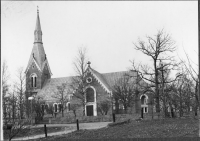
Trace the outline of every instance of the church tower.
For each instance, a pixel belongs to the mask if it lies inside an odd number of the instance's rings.
[[[32,50],[27,67],[25,71],[26,77],[26,95],[27,97],[36,95],[38,91],[40,91],[43,87],[45,83],[46,80],[51,78],[52,73],[51,72],[50,67],[48,62],[47,57],[44,50],[42,39],[42,33],[40,21],[39,15],[39,11],[37,8],[37,13],[36,24],[34,34],[34,44]]]

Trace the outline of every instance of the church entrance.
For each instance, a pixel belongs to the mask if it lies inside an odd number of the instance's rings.
[[[87,105],[86,108],[87,116],[93,116],[93,105]]]

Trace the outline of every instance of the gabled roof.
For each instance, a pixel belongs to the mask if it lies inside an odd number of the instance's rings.
[[[46,64],[47,64],[47,65],[50,75],[52,75],[52,74],[48,61],[47,57],[46,60],[43,62],[42,69],[43,70]]]
[[[89,68],[89,69],[91,73],[96,79],[105,90],[109,93],[111,92],[111,88],[105,79],[102,74],[101,74],[95,70],[91,68]]]
[[[122,77],[128,73],[131,73],[127,71],[121,71],[119,72],[104,73],[102,74],[103,76],[106,80],[110,87],[113,87],[118,79],[122,78]]]
[[[45,64],[47,64],[49,70],[51,75],[52,75],[51,71],[46,55],[42,44],[34,44],[30,57],[25,73],[27,72],[29,68],[33,61],[38,65],[40,70],[42,71],[44,68]]]
[[[130,82],[135,83],[136,83],[136,82],[138,78],[138,83],[140,88],[141,88],[140,86],[145,86],[149,84],[143,80],[137,73],[136,71],[120,71],[120,72],[104,73],[102,74],[103,76],[106,80],[110,87],[113,88],[113,87],[117,81],[118,80],[121,78],[122,78],[127,75],[132,77],[130,80]]]
[[[112,89],[116,82],[118,80],[126,75],[132,76],[133,80],[132,78],[132,81],[135,81],[137,76],[137,72],[131,71],[124,71],[116,72],[106,73],[102,73],[102,74],[95,70],[90,67],[87,69],[90,70],[91,74],[95,77],[102,87],[109,93],[113,90]]]
[[[41,69],[35,59],[32,57],[31,59],[30,57],[29,63],[25,71],[26,74],[28,70],[30,68],[32,63],[34,62],[38,70],[41,71]]]
[[[108,73],[102,73],[102,74],[95,70],[91,68],[89,68],[88,67],[87,72],[91,72],[91,73],[98,82],[107,93],[111,93],[112,92],[112,88],[115,84],[117,80],[123,77],[123,76],[128,74],[129,75],[133,76],[133,78],[136,78],[137,73],[136,72],[124,71]],[[55,93],[57,90],[57,86],[61,86],[62,84],[67,82],[69,85],[73,80],[74,75],[69,77],[55,78],[48,79],[45,83],[43,88],[38,93],[38,95],[43,97],[45,100],[50,101],[56,101],[56,99],[52,97]],[[137,79],[133,79],[134,82]],[[143,81],[142,83],[144,83]]]
[[[53,99],[53,94],[54,96],[57,91],[57,86],[61,86],[63,82],[64,83],[70,83],[72,79],[72,77],[62,77],[60,78],[54,78],[48,79],[45,83],[43,88],[39,91],[37,95],[43,97],[44,100],[49,101],[55,101],[58,99],[54,98]]]

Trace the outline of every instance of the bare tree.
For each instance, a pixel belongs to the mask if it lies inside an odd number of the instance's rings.
[[[198,65],[199,64],[194,63],[189,57],[189,56],[184,49],[185,55],[187,60],[185,61],[179,57],[180,61],[181,60],[185,67],[187,71],[188,72],[195,83],[195,115],[197,115],[197,110],[199,106],[199,97],[200,97],[198,93],[199,81]],[[195,68],[196,67],[198,68]]]
[[[115,85],[113,87],[113,91],[114,89],[113,94],[114,98],[119,101],[119,102],[123,104],[125,112],[127,112],[127,108],[131,106],[131,105],[135,99],[136,83],[132,81],[131,77],[128,75],[124,75],[123,77],[118,79],[115,81]]]
[[[8,81],[10,76],[9,75],[7,63],[4,59],[2,67],[2,93],[3,107],[3,118],[6,119],[7,115],[7,110],[6,112],[7,107],[7,103],[9,102],[6,97],[6,93],[7,94],[9,90],[9,86]]]
[[[153,84],[155,89],[156,109],[157,112],[160,113],[160,103],[159,84],[161,84],[158,77],[159,73],[159,70],[162,69],[159,65],[159,61],[161,61],[166,62],[164,66],[161,67],[169,66],[168,69],[171,69],[177,66],[178,65],[175,65],[173,56],[170,56],[166,53],[171,53],[175,51],[176,47],[175,48],[175,43],[172,39],[170,35],[165,33],[163,30],[161,30],[153,37],[147,36],[147,40],[146,42],[139,39],[138,42],[138,44],[134,43],[135,47],[135,49],[140,51],[151,58],[153,62],[153,66],[152,68],[147,65],[138,65],[140,66],[136,67],[133,61],[133,66],[136,71],[138,71],[139,75],[144,79],[148,81],[152,84]],[[170,82],[164,82],[166,83],[170,83],[173,81],[168,81]]]
[[[179,115],[180,117],[183,116],[184,113],[188,113],[190,110],[191,105],[192,107],[192,99],[194,95],[194,87],[193,83],[189,77],[188,76],[187,72],[183,72],[183,75],[180,77],[178,79],[175,83],[174,81],[173,88],[173,92],[174,92],[171,98],[171,101],[175,108],[175,109],[179,111]]]
[[[71,102],[70,100],[70,110],[72,110],[75,118],[77,117],[77,112],[76,114],[77,110],[82,106],[81,102],[82,103],[80,99],[75,98],[72,98]]]
[[[6,97],[6,113],[8,117],[8,119],[7,117],[5,123],[6,121],[6,125],[7,123],[11,123],[15,121],[17,112],[16,113],[17,109],[17,104],[16,103],[17,99],[14,93],[15,92],[9,92],[8,97]]]
[[[170,83],[167,82],[169,82],[173,83],[174,81],[175,83],[178,78],[177,76],[176,79],[174,79],[170,78],[170,76],[171,70],[170,70],[168,65],[165,65],[165,63],[160,62],[160,68],[159,72],[158,77],[160,83],[159,85],[160,97],[160,101],[162,101],[162,104],[164,117],[169,116],[168,114],[167,116],[167,106],[169,106],[170,99],[169,97],[168,90],[169,92],[169,87]],[[180,73],[176,74],[180,77],[182,74]]]
[[[28,130],[26,129],[30,129],[30,125],[29,127],[30,121],[28,120],[19,120],[19,121],[10,125],[11,127],[10,132],[9,130],[9,134],[8,138],[9,136],[9,141],[11,141],[11,139],[12,139],[18,135],[19,134],[24,132],[22,131]]]
[[[31,113],[31,118],[34,118],[32,117],[37,116],[35,118],[36,122],[43,120],[44,114],[45,114],[44,111],[44,107],[41,105],[45,105],[45,101],[42,96],[36,95],[32,101],[31,100],[32,104],[32,106],[29,102],[29,108],[33,107],[32,108],[32,109],[30,113]]]
[[[9,93],[9,102],[7,106],[8,106],[10,110],[8,111],[7,111],[10,116],[9,117],[11,117],[12,114],[12,118],[13,119],[9,118],[9,120],[7,124],[7,128],[9,128],[9,132],[8,130],[4,130],[4,136],[5,134],[4,139],[7,134],[9,136],[7,136],[9,140],[9,141],[16,136],[21,133],[25,130],[29,128],[30,121],[28,120],[17,119],[17,109],[18,111],[17,102],[17,98],[19,98],[15,95],[14,91],[15,91],[14,89],[12,93]],[[14,88],[15,90],[15,87]]]
[[[81,102],[83,107],[83,117],[85,114],[85,103],[86,105],[85,98],[86,90],[85,79],[87,64],[88,60],[86,54],[86,48],[79,48],[77,57],[76,58],[73,64],[75,69],[75,71],[77,75],[72,78],[72,81],[70,85],[71,89],[74,91],[73,96],[76,98],[80,99]]]
[[[98,111],[100,111],[102,115],[107,115],[107,114],[109,110],[112,105],[111,106],[112,101],[111,103],[111,97],[103,95],[102,95],[98,97],[97,105]]]
[[[46,107],[46,109],[47,113],[52,115],[52,117],[54,112],[53,109],[53,105],[51,105],[53,104],[49,105],[49,107]]]
[[[17,117],[16,118],[17,110],[17,102],[16,104],[17,99],[16,94],[15,96],[13,91],[13,95],[10,97],[12,97],[11,101],[12,109],[12,113],[13,123]]]
[[[17,80],[14,85],[15,85],[16,92],[17,96],[17,103],[19,111],[19,115],[20,117],[18,118],[22,119],[24,118],[25,106],[25,76],[23,70],[23,69],[24,68],[20,67],[17,72]]]
[[[57,92],[56,90],[55,95],[52,96],[57,99],[61,102],[61,105],[62,117],[64,117],[64,105],[67,101],[68,103],[68,98],[69,92],[68,83],[66,82],[67,83],[63,83],[59,86],[57,86]]]

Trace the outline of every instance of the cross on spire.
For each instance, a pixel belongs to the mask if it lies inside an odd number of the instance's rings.
[[[89,61],[87,62],[88,66],[89,68],[91,63],[90,61]]]
[[[37,5],[37,13],[39,13],[39,7]]]

